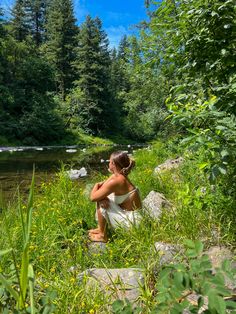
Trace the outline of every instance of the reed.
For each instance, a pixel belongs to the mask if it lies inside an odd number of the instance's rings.
[[[16,254],[12,240],[10,229],[6,228],[8,236],[8,242],[12,248],[0,252],[0,256],[11,253],[17,282],[16,288],[13,288],[12,281],[7,279],[3,274],[0,274],[0,280],[11,296],[15,299],[16,303],[16,308],[19,310],[24,310],[26,313],[26,304],[27,292],[29,289],[29,294],[31,313],[33,314],[35,313],[34,306],[34,299],[33,295],[34,283],[34,274],[32,265],[29,261],[29,253],[30,235],[32,219],[33,202],[35,177],[35,168],[33,168],[33,172],[29,195],[25,213],[23,210],[21,203],[20,196],[18,198],[18,207],[20,218],[20,222],[21,230],[23,238],[22,245],[21,257],[21,261],[20,272],[17,266],[17,261]]]

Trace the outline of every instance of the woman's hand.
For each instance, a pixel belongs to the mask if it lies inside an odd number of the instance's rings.
[[[97,191],[98,190],[100,189],[104,182],[99,182],[95,183],[95,184],[93,188],[93,189]]]
[[[97,183],[98,187],[98,190],[104,183],[104,181],[99,182]]]
[[[99,201],[99,206],[106,209],[109,208],[110,202],[108,198],[104,198],[103,200]]]
[[[90,195],[90,200],[94,202],[100,201],[102,200],[112,193],[115,192],[116,186],[117,188],[118,183],[117,179],[113,177],[110,177],[108,180],[101,182],[96,183],[93,188]]]

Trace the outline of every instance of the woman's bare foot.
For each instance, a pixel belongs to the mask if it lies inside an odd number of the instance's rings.
[[[105,236],[105,235],[101,233],[96,233],[98,234],[89,234],[89,239],[94,242],[102,242],[106,243],[107,241],[107,236]]]
[[[91,234],[99,234],[100,232],[100,228],[94,228],[96,229],[92,229],[88,230],[88,233]]]

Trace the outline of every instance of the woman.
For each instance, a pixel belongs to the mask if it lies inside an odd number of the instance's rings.
[[[98,222],[98,228],[89,230],[89,237],[92,241],[99,242],[107,242],[107,222],[114,228],[120,226],[125,227],[129,227],[133,224],[139,222],[141,218],[139,211],[142,205],[138,189],[132,184],[128,178],[128,175],[136,163],[132,160],[131,160],[126,152],[118,151],[111,154],[109,164],[109,170],[112,174],[106,181],[97,183],[94,186],[91,192],[90,198],[92,202],[97,202],[97,211],[96,211]]]

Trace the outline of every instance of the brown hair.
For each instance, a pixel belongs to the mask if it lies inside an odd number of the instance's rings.
[[[130,158],[126,152],[122,151],[116,151],[111,154],[111,157],[115,165],[119,170],[120,168],[120,173],[124,175],[125,176],[127,176],[134,167],[135,165],[135,161],[131,159]]]

